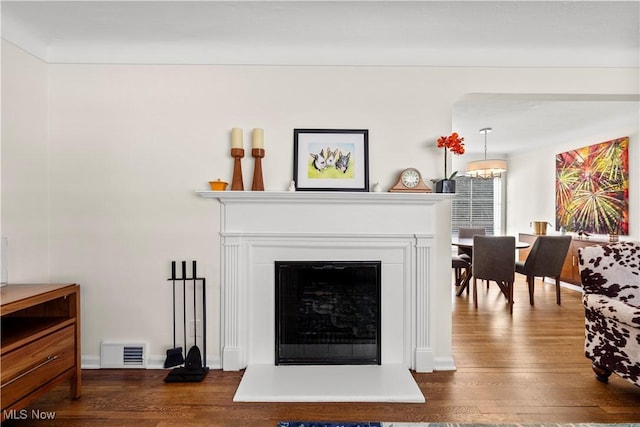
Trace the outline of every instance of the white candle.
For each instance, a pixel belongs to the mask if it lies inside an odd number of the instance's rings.
[[[253,128],[253,141],[252,148],[255,149],[263,149],[264,147],[264,133],[263,129],[259,128],[255,128],[254,130]]]
[[[231,139],[232,145],[231,143],[231,148],[234,149],[242,149],[243,147],[243,140],[242,129],[238,128],[233,128],[232,130]]]

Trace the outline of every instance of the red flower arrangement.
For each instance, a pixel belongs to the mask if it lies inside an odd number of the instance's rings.
[[[448,136],[441,136],[437,141],[437,147],[447,149],[453,153],[457,155],[461,155],[465,153],[464,141],[464,137],[461,137],[455,132]],[[444,158],[444,164],[445,180],[447,175],[447,154],[445,149]],[[456,175],[457,171],[456,171],[447,179],[452,179]]]

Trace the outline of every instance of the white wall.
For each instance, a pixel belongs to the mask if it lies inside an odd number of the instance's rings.
[[[47,64],[32,56],[24,53],[8,43],[2,43],[2,184],[1,193],[2,203],[0,228],[2,236],[8,238],[8,281],[49,281],[49,244],[48,240],[49,204],[49,165],[47,136],[48,120],[48,103]]]
[[[165,350],[171,346],[171,295],[168,281],[170,260],[197,259],[210,287],[209,350],[218,349],[219,307],[219,221],[217,204],[194,196],[194,190],[205,189],[209,179],[231,180],[230,131],[233,126],[245,128],[245,148],[250,148],[250,128],[264,127],[266,156],[263,162],[265,187],[269,190],[286,190],[292,175],[292,128],[367,128],[370,133],[370,180],[389,188],[400,170],[411,165],[421,170],[426,179],[442,177],[442,153],[433,148],[437,137],[450,131],[452,105],[466,93],[638,93],[638,69],[576,69],[337,67],[47,65],[48,94],[37,101],[48,102],[49,116],[47,139],[18,159],[22,140],[3,133],[3,162],[21,161],[23,171],[34,168],[41,175],[42,158],[50,157],[50,167],[44,178],[50,190],[38,189],[35,203],[48,205],[50,274],[40,273],[41,280],[72,281],[82,284],[84,365],[97,363],[101,340],[142,340],[150,343],[149,352],[161,364]],[[11,180],[3,181],[3,211],[23,212],[1,218],[6,230],[28,229],[30,212],[21,191],[22,181],[34,179],[26,173],[13,170]],[[22,76],[26,54],[6,42],[3,51],[3,76],[7,68],[12,80],[38,80],[37,76]],[[42,270],[40,257],[11,253],[12,280],[20,282],[33,279],[25,272]],[[37,245],[47,230],[41,226],[37,236],[9,235],[11,245]],[[21,104],[21,93],[3,93],[3,108],[16,110]],[[243,163],[246,189],[250,186],[253,165],[249,157]],[[39,127],[46,126],[47,115],[23,113]],[[532,218],[527,206],[509,212],[512,217]],[[513,181],[525,187],[531,180],[516,177]],[[514,222],[510,229],[521,227]]]
[[[626,136],[629,136],[629,209],[630,225],[629,236],[622,236],[620,240],[640,240],[640,200],[637,190],[640,186],[640,116],[636,113],[613,123],[599,123],[566,136],[559,136],[557,143],[526,153],[510,157],[507,190],[507,232],[516,235],[520,232],[532,232],[531,221],[547,221],[552,224],[550,233],[554,232],[555,224],[555,160],[556,154]],[[606,235],[593,237],[605,239]]]

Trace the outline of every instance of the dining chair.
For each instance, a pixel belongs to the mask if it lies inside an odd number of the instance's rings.
[[[507,299],[509,307],[509,312],[513,313],[513,287],[515,276],[515,237],[511,236],[487,236],[475,235],[473,238],[473,258],[472,262],[473,278],[473,291],[474,305],[477,309],[477,279],[492,281],[496,282]]]
[[[472,250],[469,248],[464,248],[458,247],[458,255],[452,255],[452,267],[454,271],[455,283],[456,286],[460,286],[463,282],[468,283],[468,280],[463,280],[470,274],[472,258]],[[485,230],[482,228],[460,228],[458,231],[458,238],[471,238],[475,235],[485,235]],[[464,289],[460,289],[457,295],[460,295]]]
[[[529,290],[530,305],[534,305],[534,299],[535,277],[550,277],[555,279],[556,291],[556,303],[561,306],[560,283],[560,276],[565,258],[572,240],[571,236],[541,236],[536,238],[525,261],[517,261],[515,264],[515,271],[520,274],[525,275]]]
[[[452,255],[452,268],[454,269],[455,277],[455,283],[456,287],[463,285],[465,286],[459,289],[457,293],[458,296],[462,294],[466,287],[468,293],[469,290],[467,285],[470,277],[472,267],[471,263],[464,259],[456,255]]]
[[[458,233],[458,238],[472,238],[476,235],[485,235],[486,233],[485,228],[459,228]],[[467,248],[458,248],[458,255],[465,259],[469,262],[471,262],[472,256],[472,251]]]

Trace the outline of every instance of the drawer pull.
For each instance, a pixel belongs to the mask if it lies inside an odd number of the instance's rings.
[[[46,360],[15,377],[0,386],[0,388],[4,388],[5,386],[9,385],[18,380],[28,375],[38,369],[54,361],[58,358],[58,354],[54,356],[48,356]]]

